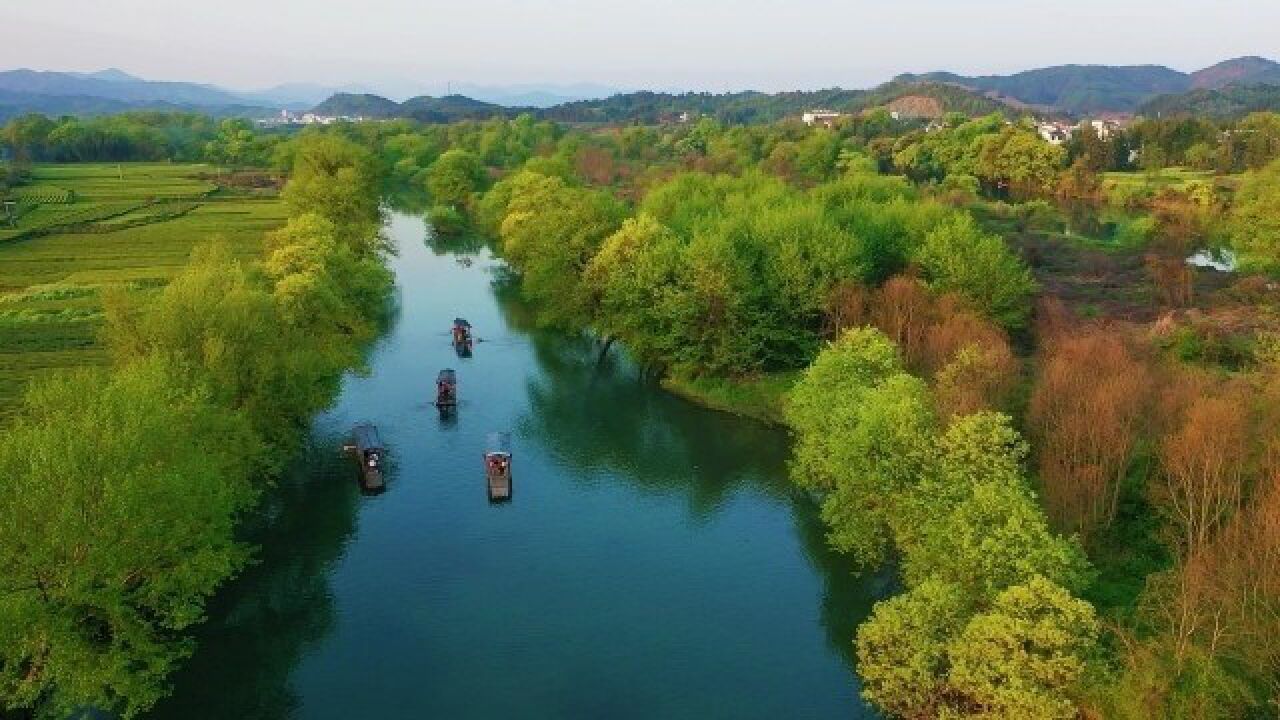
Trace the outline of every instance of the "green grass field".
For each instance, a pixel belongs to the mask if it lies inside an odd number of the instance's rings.
[[[12,408],[27,382],[38,375],[64,368],[105,363],[106,355],[97,338],[101,321],[100,292],[106,286],[121,285],[135,292],[154,292],[184,263],[195,245],[218,237],[225,241],[240,255],[253,258],[260,252],[263,233],[285,221],[285,210],[277,198],[223,190],[201,176],[216,174],[216,167],[198,165],[124,163],[36,166],[31,183],[16,189],[17,199],[50,196],[51,202],[26,204],[12,228],[0,213],[0,416]],[[72,200],[64,203],[54,188],[65,190]]]

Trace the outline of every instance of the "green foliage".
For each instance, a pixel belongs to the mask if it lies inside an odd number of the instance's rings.
[[[1230,240],[1241,268],[1280,274],[1280,159],[1263,168],[1247,175],[1236,194],[1229,218]]]
[[[849,331],[818,356],[794,388],[785,414],[796,435],[791,472],[798,485],[823,495],[822,514],[830,529],[829,541],[837,548],[851,555],[860,566],[869,567],[882,562],[889,547],[891,525],[906,515],[902,503],[933,461],[933,440],[936,424],[928,391],[922,382],[906,374],[896,347],[879,331],[868,327]]]
[[[463,234],[467,230],[468,224],[466,216],[453,205],[434,205],[427,211],[427,218],[431,225],[432,231],[444,237],[456,237]]]
[[[189,162],[198,160],[258,165],[265,164],[280,137],[256,132],[242,120],[226,120],[221,123],[201,114],[141,111],[90,117],[63,116],[54,120],[39,114],[28,114],[13,119],[0,130],[0,141],[19,158],[31,161],[75,162],[176,160]]]
[[[960,586],[930,579],[902,595],[877,604],[871,618],[858,630],[857,647],[864,696],[893,717],[998,718],[1004,720],[1039,718],[1069,720],[1078,716],[1077,701],[1096,655],[1099,629],[1092,607],[1046,579],[1032,576],[1027,582],[1002,591],[987,608],[974,614],[975,602]]]
[[[863,696],[892,718],[938,717],[947,699],[948,644],[962,629],[972,606],[957,586],[931,580],[920,584],[905,593],[877,604],[871,617],[859,629],[856,641]]]
[[[0,437],[0,572],[0,695],[8,708],[38,705],[48,714],[65,716],[88,705],[132,717],[164,694],[166,676],[191,649],[179,633],[201,618],[204,600],[248,559],[248,549],[234,540],[234,520],[257,494],[251,471],[264,450],[244,416],[213,401],[207,389],[173,383],[171,366],[158,356],[111,373],[87,371],[33,387],[19,416]]]
[[[1042,510],[1021,477],[1000,480],[983,480],[971,486],[966,497],[951,508],[945,516],[929,518],[914,541],[914,546],[904,561],[902,571],[909,585],[921,578],[939,578],[960,586],[969,597],[989,601],[1004,588],[1024,582],[1033,576],[1044,575],[1076,592],[1083,591],[1091,577],[1083,550],[1077,543],[1053,534]]]
[[[1097,650],[1099,627],[1093,608],[1086,602],[1075,598],[1065,589],[1041,577],[1033,577],[1026,583],[1010,587],[995,598],[990,609],[973,617],[949,648],[950,669],[948,683],[978,711],[964,714],[974,717],[1007,719],[1036,718],[1070,720],[1078,716],[1076,696]]]
[[[436,204],[458,207],[468,207],[473,193],[481,189],[484,178],[484,171],[480,159],[474,154],[462,149],[455,148],[447,151],[432,163],[427,172],[427,189]]]
[[[570,187],[558,178],[523,172],[512,188],[511,196],[500,230],[504,254],[510,263],[522,276],[522,290],[527,296],[541,304],[547,322],[571,327],[585,324],[592,315],[592,299],[583,282],[583,274],[589,262],[605,239],[617,229],[623,218],[624,210],[620,203],[606,192]]]
[[[957,121],[953,118],[942,128],[929,132],[906,136],[898,142],[893,160],[895,166],[910,177],[918,181],[938,181],[949,175],[977,175],[977,161],[987,138],[1001,131],[1005,121],[998,115],[989,115],[970,121]]]
[[[317,214],[332,222],[337,240],[349,244],[355,252],[372,252],[381,248],[377,239],[381,221],[379,202],[379,179],[370,153],[358,144],[334,134],[305,133],[293,141],[290,149],[291,169],[290,180],[281,195],[291,215]]]
[[[1023,196],[1036,196],[1049,194],[1066,162],[1066,152],[1064,148],[1046,142],[1030,129],[1015,125],[1010,125],[1003,128],[998,134],[984,138],[972,173],[992,187],[1005,188]]]
[[[248,165],[255,166],[265,166],[270,162],[273,146],[269,136],[262,136],[255,132],[252,123],[243,119],[226,119],[221,122],[214,138],[206,143],[204,149],[204,158],[212,162],[233,167]]]
[[[104,291],[107,336],[116,363],[113,370],[84,371],[35,384],[0,440],[0,698],[6,710],[30,709],[42,716],[63,717],[89,708],[133,718],[165,694],[167,676],[192,649],[185,631],[201,619],[208,596],[246,563],[251,550],[236,540],[237,522],[287,456],[308,416],[331,401],[343,371],[359,363],[359,345],[372,337],[390,286],[374,224],[356,210],[371,207],[376,219],[376,193],[365,202],[353,195],[377,190],[360,166],[366,161],[360,149],[308,137],[296,157],[300,187],[286,191],[296,208],[320,204],[326,212],[301,214],[267,238],[265,260],[250,267],[223,245],[204,246],[149,303],[118,285]],[[326,207],[325,198],[346,202]]]
[[[786,414],[796,436],[791,472],[796,484],[819,495],[831,545],[863,567],[884,562],[892,549],[899,553],[907,594],[880,603],[858,632],[857,646],[864,696],[893,717],[1073,717],[1079,692],[1078,682],[1094,661],[1098,630],[1092,607],[1070,595],[1086,588],[1093,575],[1079,543],[1053,534],[1024,474],[1027,447],[1004,414],[980,413],[954,419],[945,430],[939,427],[928,386],[905,372],[896,347],[878,329],[862,328],[849,331],[820,354],[792,391]]]
[[[998,236],[984,233],[969,215],[960,215],[930,232],[915,257],[932,289],[941,292],[956,292],[971,301],[976,309],[1007,328],[1013,329],[1025,326],[1030,310],[1030,299],[1037,289],[1037,285],[1025,263]]]

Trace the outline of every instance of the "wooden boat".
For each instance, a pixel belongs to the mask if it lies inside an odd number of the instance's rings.
[[[457,352],[461,356],[465,357],[470,355],[473,343],[470,324],[463,318],[455,318],[452,329],[452,341]]]
[[[385,489],[385,483],[382,466],[385,455],[385,450],[380,439],[376,426],[370,423],[363,423],[355,426],[353,430],[354,452],[359,465],[359,480],[361,485],[366,491],[379,492]]]
[[[484,459],[488,497],[491,502],[502,502],[509,501],[512,496],[511,457],[509,437],[506,433],[497,433],[490,435]]]
[[[457,385],[456,374],[453,369],[446,368],[439,372],[436,383],[437,391],[436,406],[443,409],[456,407],[457,403]]]

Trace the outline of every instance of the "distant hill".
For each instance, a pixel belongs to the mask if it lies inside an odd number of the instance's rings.
[[[265,117],[276,112],[269,109],[250,105],[238,104],[210,106],[199,106],[162,102],[131,102],[81,95],[49,95],[0,89],[0,123],[27,113],[41,113],[50,117],[65,115],[86,116],[110,114],[133,111],[198,112],[215,117]]]
[[[710,116],[725,122],[738,123],[770,122],[799,115],[808,110],[819,108],[844,112],[854,112],[895,103],[894,109],[910,117],[934,117],[950,110],[977,116],[1010,108],[966,89],[942,84],[924,83],[890,83],[873,90],[850,90],[838,89],[769,93],[749,91],[730,93],[662,93],[645,91],[619,94],[606,98],[566,102],[548,108],[509,106],[485,102],[459,95],[441,97],[419,96],[398,104],[386,98],[374,95],[337,94],[314,108],[316,114],[335,116],[404,117],[434,123],[516,116],[525,113],[553,121],[579,123],[654,123],[674,121],[685,113],[693,117]]]
[[[39,112],[48,115],[92,115],[138,110],[197,111],[216,116],[235,116],[258,117],[274,114],[278,105],[208,85],[195,83],[146,81],[114,68],[90,73],[40,71],[21,69],[0,72],[0,120],[29,112]]]
[[[1078,114],[1133,110],[1144,100],[1159,94],[1182,92],[1191,85],[1187,75],[1163,66],[1147,65],[1141,66],[1064,65],[1027,71],[1005,76],[998,75],[969,77],[948,73],[930,73],[922,75],[901,75],[897,79],[901,81],[929,80],[955,84],[1005,96],[1030,105],[1047,107]]]
[[[386,118],[397,117],[401,115],[401,109],[399,104],[378,95],[366,93],[338,93],[333,95],[314,107],[311,111],[319,115],[376,118]]]
[[[93,97],[133,104],[148,103],[162,103],[197,106],[223,106],[244,104],[244,99],[237,95],[210,85],[180,82],[157,82],[140,80],[117,70],[89,74],[39,71],[19,69],[0,73],[0,90],[44,95]]]
[[[1256,56],[1248,56],[1225,61],[1190,74],[1190,84],[1192,89],[1217,89],[1232,85],[1257,85],[1261,84],[1280,85],[1280,63]]]
[[[1005,75],[965,76],[947,72],[903,75],[870,90],[832,89],[770,93],[751,91],[723,93],[622,92],[605,95],[611,88],[591,84],[485,86],[468,84],[445,86],[460,91],[437,95],[440,86],[401,82],[396,97],[420,93],[400,103],[357,85],[334,87],[296,82],[253,92],[239,92],[201,83],[148,81],[115,68],[92,72],[60,72],[20,69],[0,72],[0,119],[24,112],[98,114],[137,109],[187,110],[217,115],[270,116],[282,108],[297,111],[313,108],[318,114],[378,118],[407,117],[429,123],[513,116],[527,112],[541,118],[564,122],[651,123],[705,116],[732,123],[771,122],[817,108],[851,113],[885,105],[904,116],[928,119],[951,110],[974,116],[989,113],[1054,115],[1067,114],[1202,112],[1222,117],[1275,107],[1269,86],[1280,86],[1280,63],[1253,55],[1228,60],[1189,74],[1161,66],[1062,65]]]
[[[1201,115],[1218,119],[1236,119],[1253,112],[1264,111],[1280,112],[1280,84],[1251,84],[1247,85],[1230,85],[1216,89],[1198,89],[1185,93],[1159,96],[1148,101],[1138,108],[1138,114],[1149,117],[1169,116],[1183,114]]]
[[[427,96],[413,97],[400,104],[401,116],[413,118],[422,122],[437,123],[444,123],[462,120],[478,120],[493,117],[514,116],[524,112],[536,112],[531,108],[508,107],[485,102],[460,95],[454,94],[438,98]]]

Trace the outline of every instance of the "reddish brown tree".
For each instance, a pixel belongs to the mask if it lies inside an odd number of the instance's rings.
[[[1087,539],[1096,529],[1110,525],[1116,513],[1120,489],[1140,434],[1146,397],[1150,389],[1147,367],[1126,335],[1116,329],[1092,328],[1066,334],[1048,342],[1030,404],[1028,421],[1035,443],[1045,503],[1051,519],[1062,529],[1078,532]]]
[[[1230,389],[1217,396],[1201,396],[1191,402],[1174,431],[1163,438],[1160,445],[1161,480],[1155,486],[1156,500],[1168,515],[1177,533],[1177,546],[1184,556],[1190,557],[1204,551],[1220,529],[1240,511],[1244,497],[1250,443],[1248,398],[1238,390]]]

